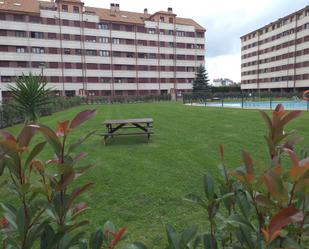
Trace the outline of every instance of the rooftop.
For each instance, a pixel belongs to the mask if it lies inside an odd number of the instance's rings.
[[[144,21],[148,19],[152,16],[156,14],[163,14],[177,16],[174,14],[169,12],[163,11],[159,11],[153,14],[148,14],[135,12],[123,11],[122,10],[112,11],[110,9],[85,6],[85,12],[90,12],[94,13],[99,16],[101,20],[109,21],[114,22],[128,23],[139,24],[144,24]],[[55,6],[54,0],[47,1],[31,0],[0,0],[0,10],[19,12],[28,13],[39,13],[41,6],[51,8]],[[194,26],[197,30],[202,31],[206,31],[204,28],[192,19],[188,18],[182,18],[176,17],[176,24],[183,25],[189,25]],[[62,0],[66,2],[82,3],[81,0]]]

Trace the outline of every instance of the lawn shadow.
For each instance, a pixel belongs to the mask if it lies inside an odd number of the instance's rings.
[[[105,146],[130,145],[130,146],[139,145],[147,145],[152,143],[154,138],[150,136],[149,143],[146,135],[144,136],[136,136],[132,135],[130,136],[116,136],[113,138],[109,138],[106,140],[106,144]],[[100,141],[104,147],[104,138],[101,138]]]

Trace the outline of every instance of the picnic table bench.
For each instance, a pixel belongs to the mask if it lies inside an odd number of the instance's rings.
[[[112,138],[115,136],[123,136],[142,135],[146,135],[147,137],[147,141],[149,141],[150,137],[150,135],[155,133],[152,131],[153,125],[153,119],[151,118],[143,118],[139,119],[131,119],[111,120],[107,120],[102,123],[106,126],[106,133],[101,134],[104,138],[104,142],[105,146],[106,144],[107,139],[111,137]],[[140,131],[135,132],[115,133],[121,129],[137,129]]]

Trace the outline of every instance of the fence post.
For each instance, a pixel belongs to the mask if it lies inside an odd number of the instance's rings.
[[[309,100],[307,100],[307,112],[309,109]]]
[[[224,107],[224,97],[222,95],[221,102],[221,107]]]
[[[243,94],[241,95],[242,101],[241,106],[243,110],[244,107],[244,98]]]
[[[271,92],[269,96],[270,102],[270,110],[272,110],[272,101]]]

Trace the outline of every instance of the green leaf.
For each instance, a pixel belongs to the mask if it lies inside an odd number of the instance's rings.
[[[211,176],[207,174],[205,174],[203,179],[204,185],[204,189],[206,196],[208,200],[213,200],[214,198],[214,181],[212,177],[213,176]]]
[[[184,200],[194,203],[198,204],[204,208],[207,209],[207,206],[205,202],[198,196],[192,193],[189,193],[191,194],[186,194],[188,195],[184,196]]]
[[[189,242],[193,240],[196,234],[198,229],[197,225],[192,225],[192,226],[183,231],[180,236],[180,248],[181,248],[185,249],[189,243]]]
[[[237,205],[239,208],[241,212],[244,217],[248,218],[250,214],[252,205],[250,203],[248,200],[246,193],[242,191],[237,191],[236,196],[236,201]]]
[[[28,224],[27,217],[26,219],[25,211],[23,207],[21,207],[18,211],[16,217],[16,222],[18,229],[19,235],[22,237],[24,237],[27,230]],[[29,211],[27,209],[27,211],[29,215]]]
[[[87,135],[80,138],[75,143],[71,145],[70,146],[68,150],[67,154],[70,154],[72,152],[79,146],[84,142],[91,136],[96,132],[94,131],[91,132],[87,134]]]
[[[169,248],[174,249],[181,249],[180,246],[180,239],[177,233],[173,227],[171,225],[167,224],[166,226],[166,230],[169,244]]]
[[[25,166],[28,166],[31,161],[43,150],[46,144],[46,141],[43,142],[38,144],[34,147],[30,153],[30,154],[27,159],[25,163]]]
[[[140,242],[135,242],[132,244],[127,245],[123,248],[126,249],[147,249],[147,247],[143,244]]]
[[[54,239],[55,233],[52,227],[48,225],[47,225],[44,230],[41,236],[40,249],[50,249],[52,247]]]
[[[214,237],[210,234],[206,233],[205,235],[204,233],[203,239],[204,245],[204,249],[216,249],[218,248],[216,238]]]
[[[237,236],[239,241],[242,245],[246,245],[246,248],[255,248],[255,244],[253,240],[253,236],[251,234],[251,230],[246,228],[248,227],[241,224],[239,227],[239,228],[236,233]]]
[[[98,229],[96,232],[92,233],[90,238],[89,245],[90,249],[100,249],[102,247],[103,243],[103,233],[101,229]]]

